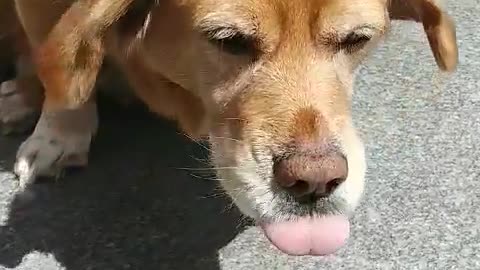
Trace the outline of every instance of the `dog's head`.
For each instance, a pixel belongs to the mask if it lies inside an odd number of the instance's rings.
[[[195,89],[205,104],[210,122],[209,139],[212,146],[212,160],[217,170],[221,184],[244,214],[251,216],[261,224],[272,243],[289,254],[325,254],[338,248],[348,235],[348,216],[354,211],[362,196],[366,166],[363,145],[355,130],[351,116],[352,87],[356,68],[387,32],[392,18],[422,22],[439,68],[449,71],[454,70],[457,62],[457,52],[454,25],[443,9],[433,1],[425,0],[336,0],[303,0],[299,1],[277,0],[258,1],[254,0],[185,0],[163,2],[152,18],[162,18],[151,27],[151,32],[164,34],[145,39],[169,39],[166,45],[164,41],[151,42],[154,46],[147,46],[153,55],[162,54],[164,61],[172,60],[164,74],[187,89]]]

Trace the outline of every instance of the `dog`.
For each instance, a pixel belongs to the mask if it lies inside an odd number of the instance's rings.
[[[44,88],[44,97],[41,114],[32,134],[19,148],[14,170],[23,186],[41,176],[54,176],[67,166],[87,166],[90,144],[98,126],[94,86],[103,62],[112,61],[121,69],[136,96],[152,111],[164,117],[177,121],[180,129],[195,139],[207,138],[212,148],[211,159],[221,184],[242,213],[256,221],[272,244],[285,253],[293,255],[323,255],[333,253],[344,244],[349,234],[349,219],[359,204],[363,195],[366,167],[364,146],[352,122],[350,106],[356,69],[369,54],[388,33],[392,20],[406,20],[420,23],[423,27],[438,67],[445,72],[455,72],[458,60],[454,20],[440,3],[433,0],[339,0],[335,1],[321,0],[242,0],[238,1],[216,0],[69,0],[55,1],[33,0],[15,0],[15,7],[34,53],[35,68]]]
[[[11,0],[0,2],[0,124],[4,134],[29,131],[34,126],[41,111],[43,96],[43,89],[33,67],[31,51],[26,35],[19,21],[14,8],[14,2]]]

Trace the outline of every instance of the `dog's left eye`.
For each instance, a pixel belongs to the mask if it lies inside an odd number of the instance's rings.
[[[207,32],[206,34],[209,41],[220,49],[234,55],[253,55],[257,49],[255,41],[250,37],[234,30],[225,28],[219,30]]]
[[[340,41],[339,45],[340,49],[343,49],[349,51],[347,52],[351,52],[364,46],[367,42],[371,40],[372,36],[371,35],[363,34],[364,33],[351,32],[344,38]]]
[[[255,47],[253,43],[253,42],[244,36],[240,35],[234,35],[236,36],[220,39],[215,40],[211,41],[213,42],[222,50],[224,50],[232,54],[236,55],[240,55],[249,54],[255,51]]]

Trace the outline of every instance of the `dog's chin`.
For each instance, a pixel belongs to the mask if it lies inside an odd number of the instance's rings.
[[[290,255],[325,255],[333,253],[345,244],[349,236],[350,225],[349,218],[353,213],[358,202],[359,196],[342,197],[346,195],[351,195],[351,189],[348,185],[350,179],[343,183],[332,196],[311,206],[303,205],[290,198],[288,194],[273,190],[272,185],[259,183],[268,183],[268,181],[251,172],[242,172],[241,167],[233,170],[219,171],[220,182],[227,193],[241,212],[254,220],[263,231],[268,240],[281,251]]]
[[[257,187],[244,184],[248,179],[235,179],[231,173],[223,173],[221,183],[236,205],[243,214],[255,220],[273,246],[285,253],[291,255],[325,255],[333,253],[344,246],[349,236],[350,228],[349,216],[353,207],[349,206],[346,200],[335,195],[327,200],[317,203],[313,206],[302,205],[296,202],[284,193],[274,191],[261,186]]]

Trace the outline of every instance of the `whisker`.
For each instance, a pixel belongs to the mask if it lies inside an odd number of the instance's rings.
[[[238,223],[236,227],[237,230],[247,226],[250,222],[249,223],[250,218],[247,216],[244,215],[240,216],[240,217],[238,221],[237,221]]]
[[[200,198],[205,199],[223,198],[227,197],[227,194],[225,193],[213,193],[215,194],[205,195],[200,197]]]
[[[225,179],[214,177],[204,177],[193,174],[188,174],[191,176],[198,179],[207,181],[222,182],[228,182],[232,180]]]
[[[223,214],[224,214],[230,211],[235,207],[235,204],[231,199],[230,202],[225,206],[221,212]]]
[[[211,136],[212,138],[217,139],[221,139],[230,140],[236,142],[243,143],[247,143],[243,141],[238,139],[227,137],[221,137],[215,136]]]
[[[202,165],[211,166],[211,160],[207,158],[199,158],[192,155],[190,155],[190,159],[191,158],[198,162],[204,164]]]
[[[209,152],[211,152],[211,149],[206,146],[198,141],[198,140],[195,139],[189,135],[183,132],[178,132],[178,134],[185,136],[187,138],[203,148]]]
[[[175,168],[181,170],[198,171],[204,171],[221,170],[228,170],[239,169],[239,167],[221,167],[203,168],[195,168],[182,167],[178,168]]]

